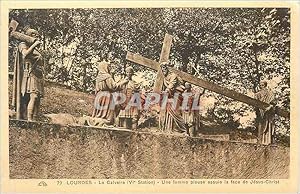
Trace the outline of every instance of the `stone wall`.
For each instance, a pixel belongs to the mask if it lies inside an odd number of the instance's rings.
[[[85,127],[63,126],[51,124],[10,120],[9,143],[10,178],[66,178],[70,179],[79,178],[87,179],[92,178],[106,179],[111,178],[172,178],[176,179],[183,178],[253,178],[289,178],[289,147],[266,146],[225,141],[219,141],[154,133],[133,132],[124,130],[104,129]]]

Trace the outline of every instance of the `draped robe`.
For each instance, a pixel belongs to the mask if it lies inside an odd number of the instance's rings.
[[[95,105],[94,110],[93,116],[92,117],[104,119],[106,120],[108,124],[112,124],[118,113],[118,111],[117,107],[111,108],[110,106],[114,99],[113,98],[112,93],[118,91],[122,89],[121,85],[119,83],[115,82],[112,76],[109,72],[108,65],[110,64],[107,62],[101,62],[99,65],[99,70],[98,75],[96,79],[96,95],[98,95],[103,94],[99,98],[96,96],[94,104]]]
[[[274,129],[274,121],[275,109],[273,106],[270,110],[256,109],[256,113],[257,117],[256,119],[258,128],[258,142],[262,144],[267,145],[273,143]],[[270,104],[274,104],[274,95],[270,88],[266,87],[255,94],[255,98],[266,103]]]
[[[160,110],[159,127],[164,131],[171,131],[184,132],[188,132],[188,127],[183,118],[181,112],[179,108],[181,104],[182,100],[182,96],[179,95],[179,97],[175,106],[172,103],[168,101],[166,105],[166,108]],[[164,79],[163,85],[167,90],[168,88],[168,100],[174,100],[174,94],[176,93],[181,94],[183,91],[183,87],[181,78],[180,78],[174,73],[170,72]]]

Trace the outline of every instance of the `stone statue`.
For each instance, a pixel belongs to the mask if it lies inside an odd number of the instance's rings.
[[[115,119],[118,113],[118,111],[116,107],[111,108],[113,107],[109,106],[113,103],[113,97],[112,93],[117,91],[121,91],[124,84],[128,83],[129,80],[124,80],[120,82],[115,82],[115,81],[112,76],[110,70],[110,63],[106,61],[101,61],[103,62],[98,63],[98,74],[96,80],[96,85],[95,92],[96,96],[95,101],[95,107],[93,112],[92,117],[96,118],[100,118],[103,119],[105,124],[109,125],[113,125],[115,121]]]
[[[199,133],[200,129],[200,97],[204,94],[205,90],[204,89],[201,93],[193,89],[190,83],[186,82],[185,85],[185,89],[182,95],[183,95],[184,101],[183,99],[184,102],[186,97],[186,101],[185,104],[182,104],[182,115],[185,123],[188,125],[189,131],[190,136],[195,136],[198,131]]]
[[[274,95],[270,88],[268,87],[267,82],[268,81],[262,80],[260,83],[260,91],[255,94],[255,98],[261,101],[266,103],[271,104],[266,110],[256,108],[256,118],[258,133],[258,143],[266,145],[273,143],[274,143],[274,124],[275,108],[275,104],[274,99],[275,101]]]
[[[41,99],[44,95],[44,64],[43,57],[38,48],[41,43],[38,39],[35,42],[31,44],[27,42],[21,42],[18,46],[16,55],[15,60],[14,69],[13,92],[12,104],[16,109],[16,119],[28,119],[29,121],[36,120],[39,112],[40,105]],[[39,33],[35,30],[28,27],[25,31],[25,35],[36,38],[39,38]]]
[[[186,132],[188,135],[188,127],[183,118],[181,114],[181,112],[179,108],[181,104],[181,100],[180,99],[176,100],[174,100],[174,96],[175,94],[180,95],[184,90],[183,82],[181,78],[179,77],[174,73],[169,71],[168,67],[168,63],[162,63],[161,66],[162,72],[164,76],[163,87],[164,85],[164,93],[167,97],[167,102],[165,108],[161,106],[159,122],[159,127],[164,131],[172,131],[174,130],[182,133]],[[176,103],[175,105],[171,103],[172,99]]]
[[[130,66],[125,69],[126,75],[126,76],[125,80],[129,80],[127,84],[123,85],[123,92],[126,96],[126,102],[121,105],[121,109],[118,117],[119,119],[119,127],[124,127],[128,129],[137,129],[138,121],[140,113],[138,107],[136,106],[128,106],[127,108],[128,103],[132,97],[135,93],[139,93],[139,87],[137,83],[132,78],[133,74],[134,76],[134,71],[132,67]]]

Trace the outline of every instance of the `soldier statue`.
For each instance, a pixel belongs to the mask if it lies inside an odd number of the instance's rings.
[[[13,95],[12,104],[16,109],[16,115],[17,119],[26,119],[30,121],[36,120],[39,112],[41,99],[44,95],[44,64],[43,57],[41,53],[38,49],[41,43],[38,39],[40,37],[38,31],[30,28],[25,28],[25,35],[35,38],[35,42],[31,43],[24,41],[20,42],[17,48],[17,52],[16,54],[14,68]]]
[[[139,92],[139,87],[137,83],[132,78],[133,74],[134,76],[134,72],[133,67],[129,66],[125,69],[126,75],[125,81],[126,80],[128,80],[127,84],[123,85],[123,92],[126,96],[126,101],[121,105],[121,109],[118,117],[119,121],[118,126],[120,127],[124,127],[128,129],[133,129],[133,130],[137,129],[138,121],[140,113],[137,106],[128,106],[128,104],[134,94]]]

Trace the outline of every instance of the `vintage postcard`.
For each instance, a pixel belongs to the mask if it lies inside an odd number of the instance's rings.
[[[1,193],[39,192],[131,192],[222,193],[238,192],[299,193],[299,83],[299,3],[286,1],[252,2],[238,1],[232,2],[164,1],[1,1],[1,179]]]

